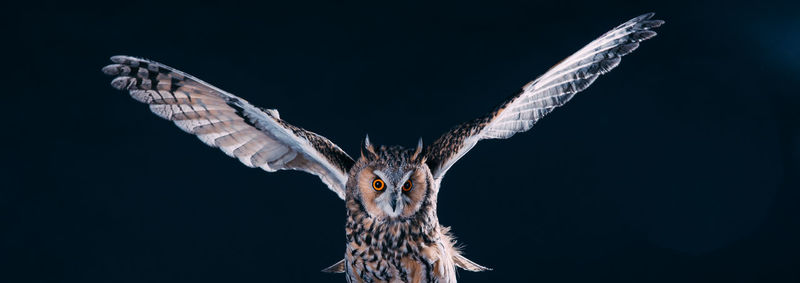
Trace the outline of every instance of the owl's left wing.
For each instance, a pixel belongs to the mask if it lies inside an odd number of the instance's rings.
[[[657,35],[652,29],[664,24],[662,20],[651,20],[653,13],[648,13],[629,20],[601,36],[556,65],[535,80],[523,86],[522,91],[505,102],[488,115],[457,126],[446,133],[427,148],[425,157],[435,179],[439,181],[451,166],[468,152],[478,141],[486,139],[506,139],[517,133],[527,131],[540,119],[557,107],[564,105],[577,93],[585,89],[599,77],[617,66],[623,56],[635,50],[640,42]]]
[[[111,86],[121,90],[127,90],[134,99],[149,105],[154,114],[171,121],[181,129],[196,136],[207,145],[220,148],[224,152],[249,167],[258,167],[270,172],[278,170],[301,170],[318,176],[333,191],[344,200],[347,172],[354,162],[344,151],[325,137],[289,124],[280,118],[277,110],[257,108],[243,99],[215,87],[192,76],[157,62],[126,56],[115,56],[110,59],[114,63],[103,68],[104,73],[115,76]]]

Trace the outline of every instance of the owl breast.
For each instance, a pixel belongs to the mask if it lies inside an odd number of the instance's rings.
[[[424,213],[409,219],[386,221],[373,219],[364,213],[350,210],[346,227],[347,244],[345,258],[345,271],[349,282],[455,282],[455,266],[452,260],[450,239],[438,224],[435,214],[431,213]]]

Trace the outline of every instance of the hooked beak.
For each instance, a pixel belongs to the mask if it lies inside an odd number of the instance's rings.
[[[394,197],[390,199],[390,205],[393,211],[396,210],[397,199],[398,198]]]
[[[400,195],[399,190],[390,200],[390,205],[392,209],[392,211],[395,211],[397,206],[398,201],[399,201],[401,196]]]

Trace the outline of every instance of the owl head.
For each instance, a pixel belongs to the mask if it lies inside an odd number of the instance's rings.
[[[386,146],[374,147],[367,136],[364,142],[360,156],[350,173],[348,184],[348,197],[357,202],[371,217],[385,220],[409,218],[417,214],[421,207],[430,203],[432,192],[433,179],[430,170],[426,164],[422,152],[422,143],[421,139],[415,149],[408,149],[398,146]]]

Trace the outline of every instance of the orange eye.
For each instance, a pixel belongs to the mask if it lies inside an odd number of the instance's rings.
[[[382,180],[378,178],[379,179],[375,179],[372,184],[373,188],[377,191],[381,191],[385,189],[385,184]]]
[[[409,180],[408,180],[403,184],[402,189],[404,191],[410,191],[412,188],[412,182]]]

